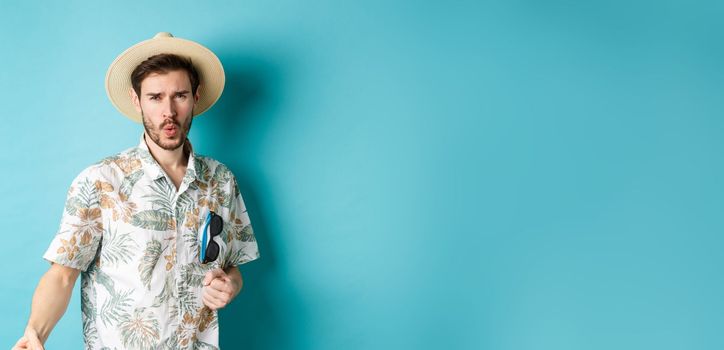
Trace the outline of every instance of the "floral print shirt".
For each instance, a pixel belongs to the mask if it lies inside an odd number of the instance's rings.
[[[217,267],[224,268],[249,262],[259,257],[257,244],[244,203],[233,174],[226,166],[210,158],[194,154],[190,142],[185,145],[190,152],[186,173],[178,190],[151,155],[142,136],[140,145],[103,160],[87,168],[76,177],[69,190],[59,230],[43,257],[49,261],[81,270],[81,306],[85,349],[218,349],[218,313],[209,309],[202,302],[202,281],[206,272]],[[224,224],[222,233],[215,238],[220,247],[219,257],[211,263],[201,264],[199,260],[200,239],[204,221],[210,210],[221,216]]]

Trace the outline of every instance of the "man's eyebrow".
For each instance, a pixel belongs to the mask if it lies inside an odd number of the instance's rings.
[[[162,92],[149,92],[144,95],[148,96],[152,96],[151,97],[155,96],[159,96],[163,94]],[[190,91],[188,90],[180,90],[182,91],[177,91],[173,93],[176,95],[181,95],[190,93]]]

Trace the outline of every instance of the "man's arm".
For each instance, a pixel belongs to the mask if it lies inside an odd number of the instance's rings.
[[[34,293],[32,301],[30,317],[24,335],[17,343],[15,349],[42,349],[42,344],[44,344],[53,328],[62,316],[67,308],[75,282],[80,272],[76,269],[53,263],[49,269],[42,277]]]

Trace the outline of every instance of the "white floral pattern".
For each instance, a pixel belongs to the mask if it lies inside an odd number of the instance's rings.
[[[209,270],[218,267],[224,268],[248,262],[259,258],[259,251],[235,177],[226,166],[210,158],[194,154],[191,145],[187,143],[190,154],[186,173],[178,191],[151,155],[142,136],[139,146],[107,158],[87,168],[77,176],[70,187],[60,228],[43,257],[49,261],[81,270],[81,304],[85,349],[218,349],[218,314],[202,304],[201,297],[203,275]],[[217,260],[208,264],[200,264],[198,235],[202,221],[211,209],[224,219],[224,229],[218,239],[221,250]]]

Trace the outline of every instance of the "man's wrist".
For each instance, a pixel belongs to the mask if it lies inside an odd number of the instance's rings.
[[[47,339],[47,334],[44,334],[35,327],[30,324],[28,324],[25,329],[25,335],[28,337],[36,338],[42,343],[40,344],[44,344]]]

